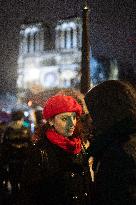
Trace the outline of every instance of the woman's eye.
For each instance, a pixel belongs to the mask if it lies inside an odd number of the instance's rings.
[[[68,119],[66,118],[62,118],[62,121],[66,121]]]
[[[77,119],[77,115],[75,113],[73,116],[73,119]]]

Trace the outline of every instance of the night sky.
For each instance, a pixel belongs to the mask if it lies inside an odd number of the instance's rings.
[[[82,11],[83,1],[79,0],[24,0],[0,0],[0,49],[1,53],[0,58],[0,69],[1,75],[0,79],[1,85],[1,91],[14,91],[16,83],[16,73],[18,52],[19,42],[19,31],[21,23],[28,22],[43,21],[49,24],[49,23],[55,19],[60,19],[69,17],[77,15],[82,16]],[[132,64],[134,53],[136,57],[136,51],[135,47],[136,43],[136,0],[92,0],[88,1],[90,9],[90,42],[93,55],[103,55],[115,58],[122,61],[130,61]]]

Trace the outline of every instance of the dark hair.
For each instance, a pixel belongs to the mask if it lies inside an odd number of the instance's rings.
[[[19,111],[21,110],[17,111],[13,111],[11,115],[12,119],[12,121],[14,121],[21,120],[24,116],[24,115],[23,111]]]
[[[93,124],[95,128],[97,133],[104,134],[107,132],[110,132],[111,128],[115,132],[125,133],[132,132],[136,129],[136,91],[134,87],[129,83],[124,81],[114,80],[110,80],[102,83],[98,85],[93,88],[87,93],[85,97],[85,101],[93,121]]]

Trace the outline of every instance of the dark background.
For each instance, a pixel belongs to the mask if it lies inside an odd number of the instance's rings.
[[[54,20],[59,19],[66,18],[72,16],[82,16],[83,1],[79,0],[0,0],[0,84],[1,82],[0,91],[4,92],[9,91],[14,93],[16,85],[17,67],[17,63],[19,43],[19,35],[20,25],[23,23],[36,22],[43,21],[48,24]],[[103,55],[108,57],[115,58],[121,62],[128,62],[135,66],[136,46],[136,0],[89,0],[88,4],[90,8],[90,42],[93,56]]]

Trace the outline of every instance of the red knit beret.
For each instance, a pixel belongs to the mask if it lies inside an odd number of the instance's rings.
[[[74,98],[70,96],[60,95],[55,95],[57,96],[53,96],[48,99],[45,103],[45,105],[43,111],[43,116],[46,120],[58,114],[65,112],[75,112],[79,115],[83,114],[82,113],[82,108],[80,104],[78,104],[78,103]]]

